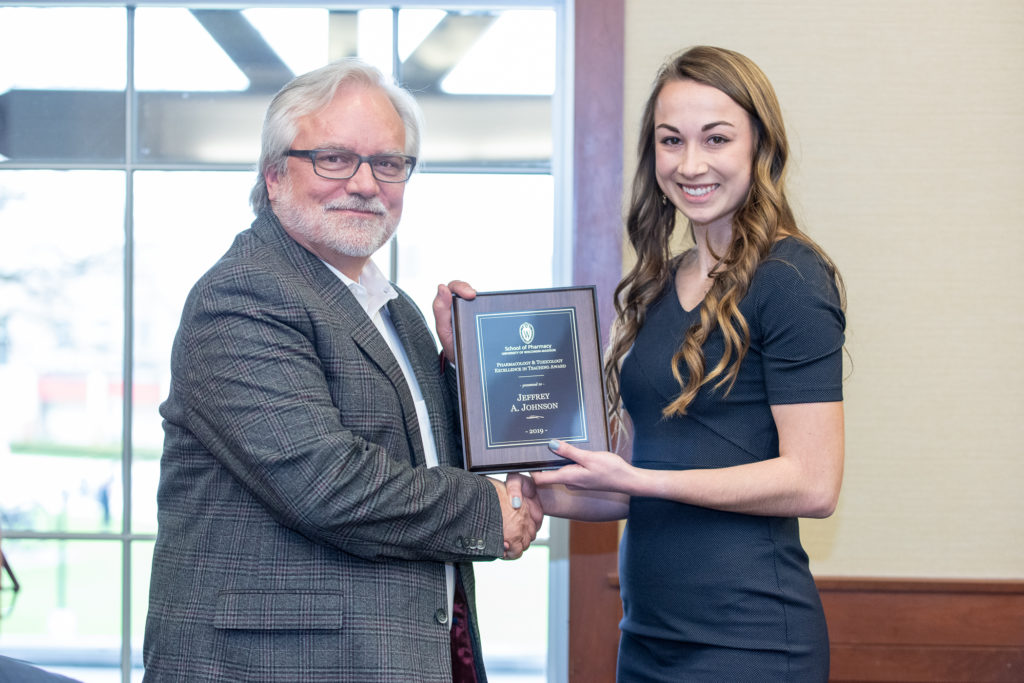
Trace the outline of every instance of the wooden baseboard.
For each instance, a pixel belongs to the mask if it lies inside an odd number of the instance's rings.
[[[945,580],[865,578],[819,578],[817,582],[825,609],[832,649],[831,683],[891,682],[964,683],[1019,683],[1024,680],[1024,581]]]
[[[1024,683],[1024,581],[968,580],[937,580],[910,578],[850,578],[824,577],[816,580],[826,614],[831,644],[831,683]],[[613,628],[622,614],[617,602],[608,598],[597,609],[597,618],[572,626],[585,629],[592,637],[575,654],[593,652],[614,653],[618,632]],[[569,677],[573,680],[613,680],[614,667],[604,660],[585,677]],[[617,571],[607,571],[608,564],[592,567],[595,574],[605,573],[606,586],[617,597],[619,585]],[[601,593],[601,578],[591,579]]]

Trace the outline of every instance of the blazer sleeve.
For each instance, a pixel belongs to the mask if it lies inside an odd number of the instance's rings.
[[[201,279],[188,298],[172,355],[172,384],[168,400],[161,407],[167,431],[164,460],[200,449],[213,457],[210,466],[224,467],[278,522],[315,541],[364,558],[452,561],[492,559],[503,555],[502,520],[496,490],[485,478],[454,467],[416,468],[398,388],[352,339],[344,310],[329,306],[303,278],[249,261],[232,262],[229,258]]]

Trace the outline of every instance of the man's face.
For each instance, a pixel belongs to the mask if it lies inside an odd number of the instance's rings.
[[[326,179],[315,174],[313,165],[307,158],[288,158],[288,173],[282,177],[268,171],[266,178],[270,198],[275,212],[287,232],[302,245],[355,280],[367,259],[389,239],[396,229],[401,216],[405,183],[381,183],[372,174],[369,164],[362,163],[353,177],[345,180]],[[339,89],[331,103],[323,110],[299,119],[292,149],[344,149],[364,156],[387,153],[404,153],[405,131],[403,123],[384,91],[375,87],[348,85]]]

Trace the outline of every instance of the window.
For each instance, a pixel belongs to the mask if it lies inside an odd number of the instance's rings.
[[[357,55],[392,73],[417,95],[427,119],[420,165],[407,190],[403,220],[395,240],[379,254],[382,267],[428,312],[436,284],[458,276],[485,290],[565,285],[560,253],[564,179],[559,176],[564,88],[560,88],[562,3],[505,3],[504,9],[430,7],[412,2],[396,9],[290,8],[256,0],[246,10],[232,4],[141,2],[120,8],[56,2],[46,7],[0,6],[0,513],[4,551],[21,584],[21,591],[0,590],[0,651],[89,682],[139,680],[151,553],[156,530],[155,494],[162,437],[158,406],[168,392],[170,348],[185,294],[252,218],[248,202],[263,113],[274,92],[292,76],[342,56]],[[543,681],[549,676],[549,568],[559,534],[545,531],[517,563],[487,563],[478,568],[480,619],[489,671],[493,681]]]

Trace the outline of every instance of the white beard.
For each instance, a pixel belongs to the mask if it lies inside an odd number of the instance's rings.
[[[292,183],[287,182],[282,186],[283,194],[273,205],[274,211],[283,225],[311,244],[349,257],[368,258],[389,240],[397,228],[398,220],[389,215],[382,201],[377,197],[369,198],[353,195],[320,206],[302,205],[294,201]],[[372,216],[354,216],[334,212],[345,209],[372,212]]]

